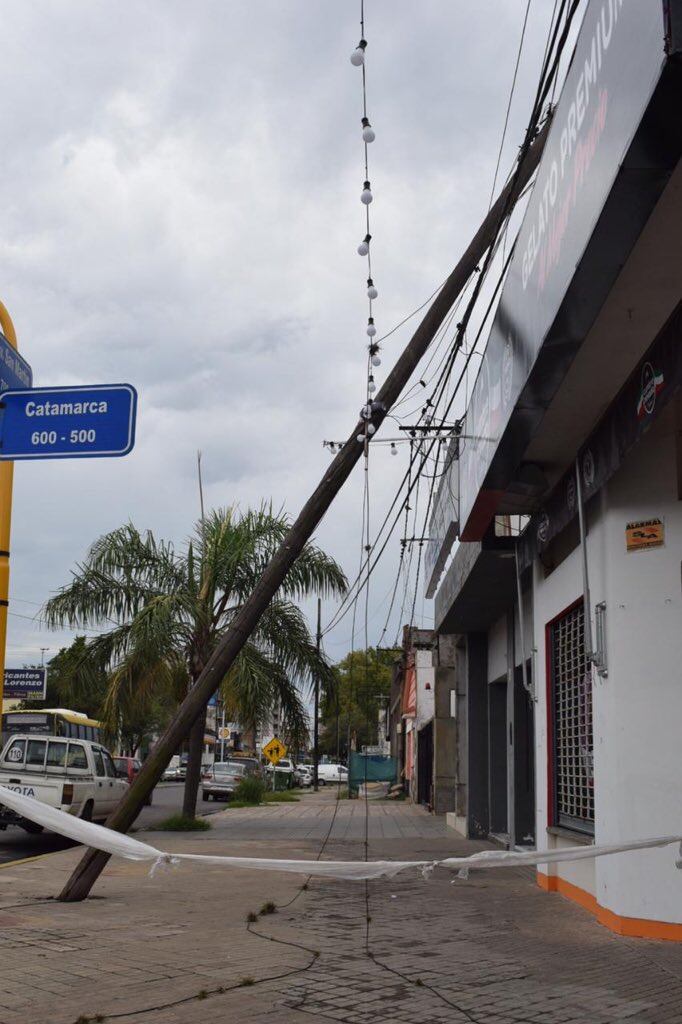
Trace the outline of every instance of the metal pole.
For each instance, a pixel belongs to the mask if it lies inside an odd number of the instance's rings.
[[[315,792],[319,792],[319,779],[318,775],[319,757],[319,678],[316,677],[314,688],[314,698],[313,755],[314,759],[313,770],[313,787]],[[318,657],[321,652],[321,641],[322,637],[321,620],[321,598],[318,597],[317,612],[317,622],[316,645]]]
[[[576,489],[579,523],[580,541],[582,561],[583,593],[584,607],[584,642],[585,656],[588,663],[592,662],[594,654],[593,650],[591,620],[591,608],[586,541],[586,529],[583,503],[581,470],[578,457],[576,459],[575,465],[576,477]]]
[[[522,677],[523,687],[530,696],[534,698],[532,691],[532,687],[528,682],[526,658],[525,645],[525,627],[521,578],[518,550],[518,542],[515,546],[515,561],[518,615]]]
[[[0,714],[2,713],[4,694],[4,679],[9,589],[9,559],[13,482],[13,462],[0,462]],[[16,351],[18,349],[17,338],[13,323],[8,311],[2,302],[0,302],[0,326],[6,338]]]

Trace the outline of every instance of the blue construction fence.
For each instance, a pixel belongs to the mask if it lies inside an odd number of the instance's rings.
[[[367,754],[355,752],[351,752],[349,767],[349,789],[353,791],[366,782],[381,782],[396,783],[398,776],[398,760],[389,755]]]

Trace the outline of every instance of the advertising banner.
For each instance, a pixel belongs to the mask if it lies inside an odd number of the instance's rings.
[[[429,535],[424,554],[425,578],[425,597],[431,599],[434,595],[447,557],[458,534],[459,524],[458,508],[459,504],[459,462],[456,456],[458,439],[453,439],[449,449],[441,479],[436,494],[433,511],[429,524]]]
[[[45,700],[47,668],[23,668],[21,669],[5,669],[3,697],[6,700],[23,700],[28,699]]]
[[[617,230],[603,230],[598,240],[602,257],[597,275],[583,266],[580,287],[574,285],[569,303],[567,292],[575,278],[592,237],[661,75],[665,60],[663,0],[591,0],[587,9],[522,226],[467,413],[460,459],[460,523],[462,540],[479,539],[489,519],[478,523],[471,513],[479,501],[481,514],[508,485],[528,443],[593,321],[662,188],[661,179],[649,188],[645,174],[634,180],[631,201],[618,207]],[[655,161],[650,156],[647,169],[653,169]],[[545,361],[536,366],[541,350]]]
[[[609,409],[578,453],[584,501],[589,499],[610,479],[630,452],[682,386],[682,304],[680,304],[621,390]],[[543,552],[552,540],[577,514],[577,496],[575,468],[571,467],[557,486],[541,511],[534,516],[520,540],[520,560],[523,567],[529,565],[537,554]],[[634,549],[634,541],[641,541],[638,547],[653,546],[657,538],[646,535],[632,538],[629,550]],[[662,523],[660,529],[660,543],[664,542]]]

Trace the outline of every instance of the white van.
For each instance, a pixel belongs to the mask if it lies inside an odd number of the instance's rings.
[[[128,781],[118,777],[111,754],[99,744],[91,741],[39,736],[32,734],[12,735],[0,755],[0,786],[33,798],[85,820],[104,821],[130,787]],[[0,787],[0,830],[6,829],[8,824],[20,826],[29,832],[42,832],[42,827],[23,818],[2,804],[2,790]]]
[[[339,783],[347,783],[348,779],[348,771],[346,767],[340,764],[329,764],[326,763],[318,765],[318,781],[320,785]]]

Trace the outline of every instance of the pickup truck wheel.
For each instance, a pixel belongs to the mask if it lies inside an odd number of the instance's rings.
[[[92,822],[93,808],[94,808],[93,801],[90,800],[86,802],[80,815],[80,819],[87,822]]]
[[[319,778],[318,781],[318,785],[321,786],[326,786],[326,783],[324,779]]]

